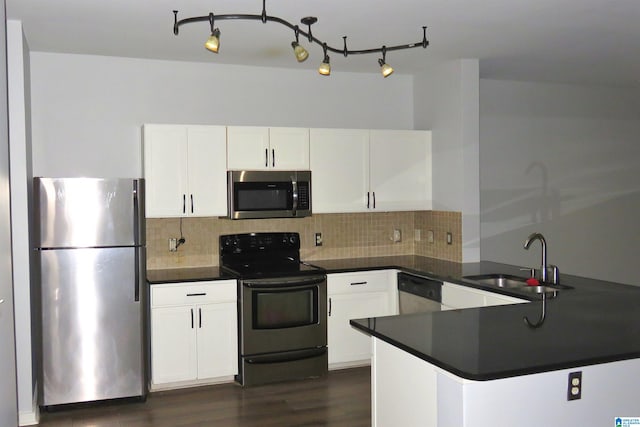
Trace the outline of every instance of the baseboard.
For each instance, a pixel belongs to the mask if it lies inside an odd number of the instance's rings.
[[[19,426],[26,426],[35,425],[39,424],[39,412],[38,399],[37,392],[38,388],[37,385],[34,389],[34,393],[32,401],[32,407],[31,411],[23,411],[18,414],[19,418],[18,423],[19,421]]]

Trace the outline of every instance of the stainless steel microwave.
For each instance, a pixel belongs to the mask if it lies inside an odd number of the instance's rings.
[[[306,217],[311,215],[311,171],[255,171],[228,171],[228,216],[232,219],[286,218]]]

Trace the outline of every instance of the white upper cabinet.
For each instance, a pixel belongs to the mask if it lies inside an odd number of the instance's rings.
[[[260,170],[264,169],[283,170],[309,170],[309,128],[292,128],[244,127],[232,126],[227,128],[227,165],[229,170]]]
[[[226,199],[226,127],[220,126],[161,125],[148,124],[143,126],[143,145],[144,173],[146,188],[146,217],[214,216],[222,216],[227,214]]]
[[[370,130],[370,139],[369,157],[370,165],[370,180],[369,189],[375,199],[375,209],[384,211],[417,210],[427,210],[432,208],[431,149],[431,133],[426,131],[398,130]]]
[[[378,211],[427,210],[432,208],[431,171],[431,135],[430,131],[390,130],[316,129],[310,129],[310,148],[312,179],[313,211],[317,213],[332,213]]]
[[[310,151],[312,178],[312,207],[314,213],[329,213],[362,212],[367,210],[367,199],[369,168],[369,131],[352,129],[310,129]]]

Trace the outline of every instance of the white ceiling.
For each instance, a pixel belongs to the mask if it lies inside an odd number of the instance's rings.
[[[334,47],[342,48],[342,35],[347,35],[350,50],[419,42],[422,38],[422,25],[428,26],[429,47],[387,53],[387,60],[398,73],[418,73],[433,60],[468,58],[480,58],[481,77],[489,78],[640,87],[640,0],[313,0],[266,0],[267,15],[280,17],[296,25],[304,16],[316,16],[319,20],[312,28],[313,35]],[[183,25],[178,36],[173,35],[173,9],[179,10],[179,19],[214,14],[261,14],[261,0],[6,0],[8,19],[20,19],[31,51],[88,54],[291,68],[317,68],[322,58],[322,47],[300,41],[310,52],[310,58],[303,64],[296,63],[291,50],[293,31],[276,23],[230,20],[216,22],[222,33],[220,53],[216,55],[205,50],[203,44],[209,33],[208,21]],[[345,57],[331,54],[332,71],[378,72],[377,54]]]

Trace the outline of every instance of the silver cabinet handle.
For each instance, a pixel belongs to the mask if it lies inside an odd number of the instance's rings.
[[[191,207],[191,212],[193,215],[194,211],[194,203],[193,196],[191,193],[190,197]]]
[[[333,299],[329,298],[328,316],[330,317],[331,316],[332,308],[332,300]]]
[[[373,209],[377,208],[376,207],[376,199],[375,192],[373,192]]]
[[[202,326],[202,313],[201,308],[198,308],[199,323],[199,327],[201,330]]]
[[[268,167],[268,150],[269,149],[265,148],[265,167]]]
[[[367,281],[363,281],[359,282],[351,282],[350,284],[351,286],[358,285],[366,285],[367,283]]]
[[[186,294],[186,296],[190,297],[193,296],[205,296],[208,294],[204,293],[190,293]]]
[[[183,194],[183,214],[186,214],[186,194]]]
[[[366,206],[368,210],[370,206],[370,192],[367,192],[367,202]]]
[[[275,167],[275,149],[272,149],[272,167]]]
[[[191,309],[191,327],[193,330],[194,326],[194,312],[192,307]]]

